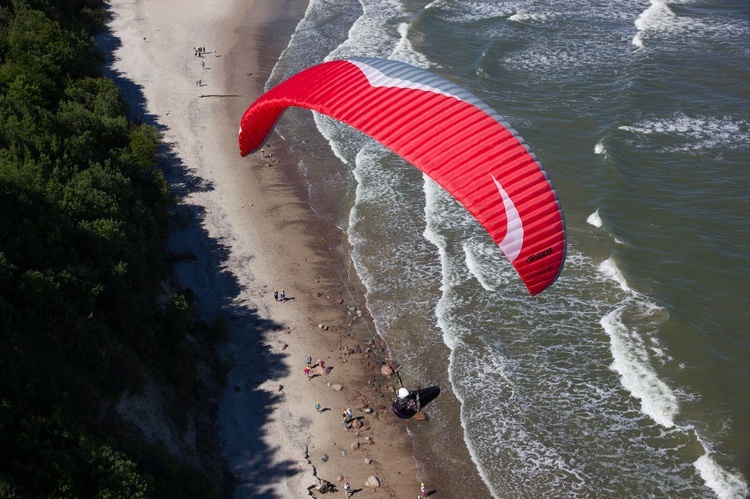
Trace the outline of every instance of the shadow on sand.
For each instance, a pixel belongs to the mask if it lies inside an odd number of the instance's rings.
[[[209,323],[221,319],[228,331],[228,341],[216,348],[228,372],[223,399],[219,402],[216,415],[222,428],[220,447],[223,454],[236,464],[229,471],[234,477],[235,497],[251,498],[256,497],[271,498],[280,497],[273,489],[274,485],[300,472],[290,460],[278,460],[274,455],[275,449],[264,442],[263,428],[280,396],[260,386],[287,375],[282,359],[286,355],[270,349],[266,343],[269,334],[283,330],[282,324],[260,318],[257,309],[251,308],[242,297],[245,290],[234,274],[226,270],[231,250],[218,239],[210,236],[206,229],[206,209],[189,201],[192,194],[210,192],[215,188],[212,183],[198,176],[183,162],[170,144],[162,144],[159,153],[159,163],[174,197],[181,200],[172,210],[173,221],[168,250],[174,271],[186,296],[193,295],[201,318]],[[114,68],[114,53],[121,45],[121,40],[108,28],[97,38],[104,60],[104,75],[114,80],[119,87],[128,105],[131,118],[137,122],[153,126],[162,136],[167,129],[147,109],[142,87]],[[213,436],[201,434],[200,439]]]

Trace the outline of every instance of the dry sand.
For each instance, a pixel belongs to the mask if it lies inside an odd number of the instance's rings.
[[[305,0],[111,0],[113,55],[112,68],[138,118],[157,126],[166,144],[162,159],[168,179],[183,201],[175,212],[180,226],[172,238],[170,251],[181,257],[175,267],[181,285],[193,291],[204,320],[225,320],[231,334],[221,353],[231,369],[226,393],[218,403],[224,455],[237,479],[237,497],[305,497],[320,476],[341,488],[347,480],[358,497],[417,497],[420,479],[405,424],[389,412],[387,387],[393,382],[379,373],[385,353],[366,312],[361,288],[352,275],[341,234],[311,211],[293,159],[277,136],[262,153],[240,159],[236,135],[242,112],[257,96],[305,9]],[[308,380],[303,373],[306,356],[324,360],[331,373]],[[343,428],[340,415],[348,406],[364,425],[360,430]],[[382,484],[377,490],[364,485],[369,476],[376,476]],[[286,290],[287,302],[273,300],[273,289]],[[205,57],[195,57],[197,47],[205,47]],[[317,400],[325,410],[319,415],[314,408]],[[368,406],[377,412],[365,413]]]

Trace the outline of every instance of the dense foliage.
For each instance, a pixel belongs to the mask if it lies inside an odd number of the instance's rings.
[[[0,0],[0,450],[0,497],[210,497],[216,493],[205,476],[183,466],[165,452],[140,441],[119,425],[112,409],[124,391],[142,391],[146,377],[158,377],[174,388],[180,409],[189,410],[199,399],[194,348],[185,334],[195,327],[190,309],[182,295],[159,303],[160,282],[168,276],[164,245],[169,200],[167,186],[156,164],[158,138],[153,128],[128,121],[124,100],[114,82],[100,76],[101,66],[93,36],[106,20],[103,3],[97,0]]]

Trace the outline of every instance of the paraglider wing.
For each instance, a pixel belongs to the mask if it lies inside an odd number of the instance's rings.
[[[354,58],[327,62],[309,68],[284,81],[263,95],[248,108],[241,120],[239,138],[240,152],[244,156],[260,148],[268,138],[281,115],[288,106],[295,106],[310,109],[341,121],[369,135],[424,172],[450,193],[480,222],[513,265],[532,295],[540,293],[556,280],[563,267],[566,249],[564,220],[556,193],[537,159],[518,135],[499,115],[471,93],[452,82],[426,71],[401,62],[372,58]]]

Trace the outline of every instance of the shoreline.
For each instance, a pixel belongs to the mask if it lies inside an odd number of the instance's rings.
[[[295,162],[278,136],[273,137],[262,154],[240,159],[236,143],[236,131],[242,111],[261,93],[264,84],[307,2],[255,0],[252,5],[220,4],[213,0],[193,0],[187,5],[170,0],[158,4],[110,1],[117,23],[110,28],[120,41],[113,68],[136,87],[124,93],[127,100],[141,99],[146,115],[158,128],[167,147],[164,163],[172,190],[183,199],[174,212],[180,226],[171,236],[170,253],[193,256],[176,262],[175,269],[181,285],[194,293],[201,317],[208,322],[223,321],[230,337],[219,353],[231,369],[228,374],[226,391],[218,405],[224,455],[237,480],[236,497],[299,497],[321,477],[340,488],[346,480],[362,498],[374,490],[364,484],[371,475],[380,479],[378,496],[409,497],[419,492],[417,465],[405,424],[390,413],[388,388],[392,381],[379,372],[387,354],[367,314],[362,287],[337,271],[338,266],[346,267],[343,234],[312,212],[297,173]],[[307,380],[302,373],[307,355],[325,360],[330,373]],[[358,430],[343,429],[340,414],[349,407],[364,426]],[[284,303],[273,302],[273,289],[285,289],[289,300]],[[207,57],[195,57],[191,48],[205,40]],[[326,411],[317,415],[314,405],[317,399]]]

